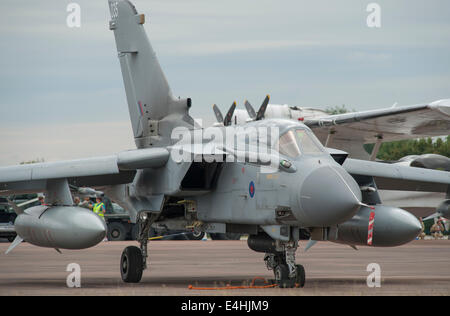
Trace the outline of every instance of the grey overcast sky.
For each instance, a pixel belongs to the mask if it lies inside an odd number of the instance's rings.
[[[323,108],[344,104],[353,109],[364,110],[390,106],[397,101],[401,105],[423,103],[450,97],[450,0],[376,0],[381,7],[381,28],[368,28],[366,6],[373,1],[349,0],[283,1],[251,0],[134,0],[137,10],[146,15],[145,28],[175,95],[193,98],[192,116],[213,122],[211,106],[215,102],[225,111],[235,99],[241,108],[246,98],[257,106],[266,94],[270,94],[272,103]],[[69,28],[66,24],[68,1],[56,0],[27,1],[21,0],[1,0],[0,6],[0,165],[13,164],[41,157],[48,161],[103,155],[134,147],[123,85],[112,32],[108,30],[109,10],[106,0],[73,0],[81,6],[81,28]]]

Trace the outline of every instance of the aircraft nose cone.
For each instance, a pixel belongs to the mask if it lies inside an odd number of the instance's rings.
[[[309,224],[320,227],[333,225],[341,223],[353,217],[360,208],[361,194],[359,187],[352,177],[341,167],[328,166],[316,169],[306,178],[301,187],[300,194],[300,206]]]
[[[399,230],[401,231],[406,238],[404,239],[408,240],[412,240],[418,236],[422,229],[421,224],[417,218],[413,215],[408,212],[405,212],[405,222]]]
[[[85,225],[84,229],[91,239],[102,239],[105,237],[106,233],[106,225],[104,221],[99,217],[97,215],[96,219],[91,220]]]
[[[78,212],[73,216],[72,221],[72,231],[77,234],[78,239],[76,243],[76,248],[80,248],[80,249],[92,247],[100,242],[105,238],[107,229],[104,221],[100,217],[93,213],[89,211],[83,212]]]
[[[397,245],[404,244],[413,240],[418,236],[422,229],[421,224],[417,218],[409,212],[400,209],[394,213],[390,221],[390,223],[386,223],[386,237],[389,233],[393,235],[389,240],[395,240]]]

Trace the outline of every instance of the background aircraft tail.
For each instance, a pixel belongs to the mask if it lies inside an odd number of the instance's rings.
[[[164,146],[170,144],[170,135],[173,128],[179,126],[193,127],[194,122],[187,112],[191,104],[191,99],[175,99],[172,94],[166,78],[162,70],[144,29],[145,18],[144,14],[138,14],[133,4],[126,0],[109,0],[109,4],[111,16],[110,29],[114,31],[115,40],[123,78],[135,141],[138,148],[142,148],[154,146]]]

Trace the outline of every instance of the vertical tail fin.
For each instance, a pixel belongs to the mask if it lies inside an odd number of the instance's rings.
[[[231,125],[232,123],[233,114],[234,114],[236,107],[236,102],[235,100],[229,109],[224,120],[224,125],[227,126]]]
[[[253,107],[247,99],[245,102],[245,106],[248,114],[251,119],[254,120],[255,120],[257,115]]]
[[[110,28],[114,33],[127,99],[136,144],[139,148],[157,145],[168,145],[171,131],[175,126],[191,126],[193,121],[187,113],[190,106],[190,99],[174,99],[167,81],[143,27],[145,20],[144,14],[139,15],[132,3],[127,0],[108,0],[111,14]]]

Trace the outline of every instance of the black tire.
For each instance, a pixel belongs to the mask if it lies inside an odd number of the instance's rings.
[[[289,287],[289,283],[291,283],[289,279],[289,269],[287,265],[288,264],[279,264],[281,265],[277,265],[274,269],[275,282],[277,283],[280,288],[284,288]]]
[[[303,288],[305,284],[306,280],[306,276],[304,267],[301,265],[296,265],[296,278],[295,282],[298,287]]]
[[[240,240],[241,235],[240,234],[232,233],[225,233],[227,234],[221,233],[211,233],[209,234],[212,240]]]
[[[205,235],[205,232],[193,232],[185,235],[187,236],[189,240],[202,240]]]
[[[123,281],[127,283],[137,283],[141,280],[143,272],[143,258],[141,250],[137,247],[133,246],[128,246],[130,247],[125,248],[122,254],[120,266],[121,276]]]
[[[13,242],[16,237],[17,236],[11,236],[7,237],[8,242],[11,242],[9,243]]]
[[[126,230],[123,224],[118,222],[113,222],[109,224],[108,223],[107,235],[107,239],[110,241],[124,241],[126,238]]]

